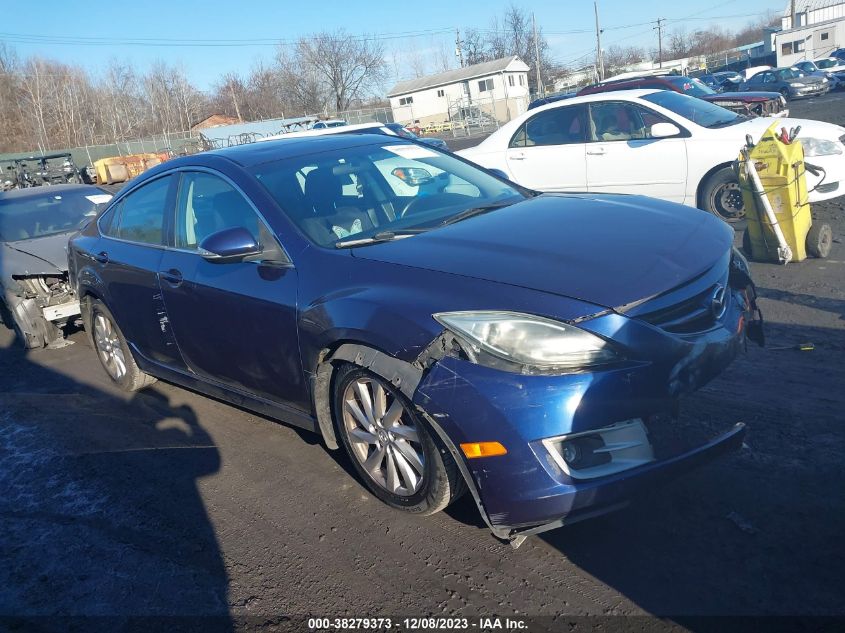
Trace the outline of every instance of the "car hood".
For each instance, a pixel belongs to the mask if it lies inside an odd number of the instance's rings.
[[[737,100],[754,102],[772,100],[777,100],[781,98],[781,94],[777,92],[755,91],[739,91],[737,92],[723,93],[712,95],[708,95],[702,98],[709,101],[720,101]]]
[[[783,118],[773,119],[769,117],[755,117],[737,124],[711,130],[715,134],[728,138],[736,139],[741,143],[746,134],[751,134],[753,140],[757,142],[766,130],[774,124],[778,124],[776,130],[801,127],[798,139],[807,138],[817,138],[836,141],[845,133],[845,128],[834,124],[815,120],[791,118]]]
[[[791,85],[799,83],[810,84],[818,84],[823,83],[824,78],[819,76],[814,76],[806,75],[801,77],[793,79],[786,80],[786,84],[787,83]]]
[[[75,232],[66,232],[45,237],[11,242],[3,242],[0,252],[0,268],[4,276],[48,274],[67,271],[67,249],[69,237]]]
[[[625,306],[671,290],[712,267],[731,247],[733,230],[710,214],[677,204],[639,196],[575,194],[546,194],[494,211],[408,238],[353,249],[353,256],[381,262],[413,267],[512,285],[580,300],[608,308]]]

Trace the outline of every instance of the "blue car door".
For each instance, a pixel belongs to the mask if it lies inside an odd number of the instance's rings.
[[[204,379],[306,411],[311,410],[301,365],[296,324],[297,275],[284,252],[252,203],[229,179],[213,171],[183,171],[176,206],[172,249],[167,250],[160,263],[161,288],[171,325],[188,369]],[[216,262],[205,259],[198,249],[203,239],[219,231],[234,227],[246,228],[263,248],[262,255],[241,261]]]
[[[141,186],[122,198],[100,221],[102,235],[94,251],[95,265],[104,287],[104,299],[117,320],[118,325],[131,346],[146,359],[170,367],[183,368],[182,360],[169,327],[159,285],[158,274],[175,197],[177,177],[166,174]]]

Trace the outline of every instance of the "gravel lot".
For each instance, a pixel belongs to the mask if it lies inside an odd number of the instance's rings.
[[[69,348],[25,353],[12,346],[11,332],[0,330],[0,567],[0,628],[66,630],[69,621],[45,618],[16,622],[7,616],[219,616],[205,624],[219,628],[285,628],[286,617],[306,615],[549,615],[548,626],[579,630],[595,623],[570,616],[656,614],[698,631],[685,615],[845,615],[843,526],[845,363],[845,199],[814,206],[814,215],[833,225],[836,242],[829,259],[787,265],[752,264],[768,326],[769,349],[751,347],[726,373],[683,404],[686,419],[745,421],[749,427],[747,446],[739,453],[707,466],[619,512],[530,539],[516,552],[488,534],[468,497],[444,513],[423,520],[382,506],[358,483],[343,455],[326,451],[315,437],[163,382],[130,397],[112,388],[80,331]],[[789,104],[794,114],[845,124],[845,94]],[[75,620],[79,630],[119,628],[125,619]],[[784,348],[811,341],[816,349],[804,352]]]

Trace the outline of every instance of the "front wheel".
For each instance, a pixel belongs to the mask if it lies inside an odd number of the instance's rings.
[[[111,379],[124,390],[132,392],[143,388],[155,382],[155,378],[141,371],[135,362],[124,336],[118,327],[111,312],[101,301],[96,299],[89,302],[90,317],[87,321],[90,325],[90,334],[94,348],[104,369]]]
[[[342,365],[334,381],[333,417],[342,443],[355,469],[373,494],[389,506],[403,511],[425,515],[433,514],[445,508],[463,492],[465,484],[448,450],[435,440],[408,400],[389,383],[373,373],[353,365]]]
[[[706,179],[701,189],[700,208],[713,214],[728,222],[733,223],[743,219],[746,213],[741,189],[736,175],[732,167],[726,167],[717,171]]]

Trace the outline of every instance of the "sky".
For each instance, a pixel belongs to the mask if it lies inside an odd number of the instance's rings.
[[[0,27],[0,40],[13,47],[21,57],[36,55],[84,65],[92,74],[105,67],[109,59],[130,60],[142,71],[157,60],[180,64],[199,89],[210,90],[221,75],[230,71],[246,75],[257,62],[272,60],[279,42],[288,47],[298,37],[325,30],[345,29],[350,34],[380,37],[391,72],[386,84],[412,77],[411,63],[423,63],[431,70],[439,53],[454,57],[455,29],[489,28],[492,17],[503,14],[509,0],[428,0],[410,3],[376,0],[323,0],[313,3],[284,0],[146,0],[109,5],[110,9],[91,9],[95,5],[50,0],[40,3],[37,11],[6,11]],[[718,24],[734,30],[768,11],[783,12],[786,0],[598,0],[603,47],[637,45],[649,49],[656,48],[657,35],[651,22],[665,17],[667,33],[680,28],[688,32]],[[538,27],[543,29],[554,60],[563,63],[586,61],[595,51],[595,20],[592,0],[520,0],[515,4],[535,14]]]

